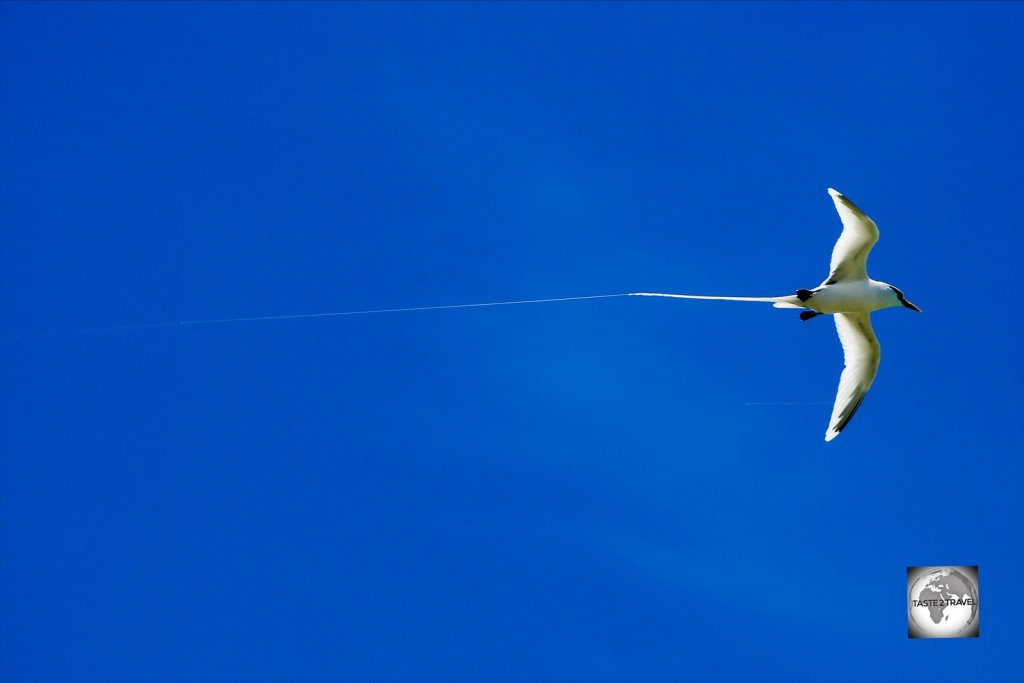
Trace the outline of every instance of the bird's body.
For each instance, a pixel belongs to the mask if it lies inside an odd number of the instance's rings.
[[[863,280],[839,282],[832,284],[825,284],[812,291],[812,295],[806,302],[802,302],[803,307],[827,314],[831,314],[847,312],[868,313],[890,307],[902,305],[894,295],[891,286],[886,283],[868,279]]]
[[[800,320],[809,320],[821,314],[833,314],[844,353],[844,366],[832,414],[825,437],[829,442],[843,430],[859,407],[875,378],[880,359],[880,346],[871,326],[869,313],[889,307],[905,307],[920,312],[919,308],[907,300],[901,291],[892,285],[869,278],[866,269],[867,255],[878,239],[878,226],[849,200],[836,190],[828,188],[843,224],[843,230],[833,250],[829,275],[816,289],[799,289],[795,295],[776,297],[728,297],[637,293],[643,296],[667,296],[675,298],[770,302],[777,308],[807,309],[801,313]]]

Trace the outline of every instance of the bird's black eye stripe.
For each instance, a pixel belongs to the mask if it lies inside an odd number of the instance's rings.
[[[903,292],[897,288],[890,285],[890,287],[896,294],[899,300],[903,301],[905,297],[904,296]]]

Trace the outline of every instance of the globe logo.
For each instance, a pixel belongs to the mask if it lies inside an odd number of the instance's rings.
[[[977,566],[959,566],[955,567],[908,567],[908,635],[912,638],[946,638],[977,637],[979,633],[978,610]]]

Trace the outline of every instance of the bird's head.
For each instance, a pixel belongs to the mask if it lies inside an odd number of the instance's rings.
[[[902,291],[897,288],[890,285],[889,287],[895,300],[890,306],[902,306],[918,312],[922,312],[920,308],[908,301]]]

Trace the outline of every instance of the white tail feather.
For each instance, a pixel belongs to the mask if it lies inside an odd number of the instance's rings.
[[[753,302],[773,303],[775,308],[805,308],[797,296],[793,295],[773,297],[749,297],[715,296],[691,295],[660,293],[637,292],[639,293],[631,293],[631,296],[640,296],[674,298],[704,300],[719,300]]]
[[[337,312],[297,314],[190,320],[174,322],[163,322],[103,327],[85,328],[7,337],[0,336],[0,342],[60,335],[147,329],[154,328],[221,324],[232,323],[346,316],[444,310],[559,302],[638,296],[690,299],[762,302],[773,303],[775,307],[786,308],[807,308],[796,296],[768,297],[737,297],[690,295],[660,293],[637,292],[633,293],[603,294],[539,299],[412,307],[386,309],[354,310]]]

